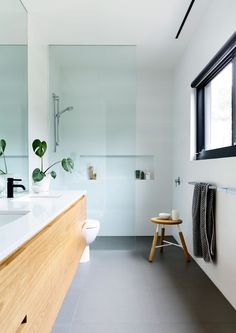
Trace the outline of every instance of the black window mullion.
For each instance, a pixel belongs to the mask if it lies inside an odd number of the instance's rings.
[[[204,95],[204,87],[197,89],[197,154],[197,159],[199,156],[201,151],[204,150],[205,144],[205,115],[204,110],[205,106]]]
[[[232,62],[232,145],[236,146],[236,54],[235,52]]]
[[[205,86],[225,68],[232,60],[233,59],[232,54],[230,54],[224,59],[223,59],[221,63],[215,68],[212,71],[206,78],[202,81],[200,86]]]
[[[196,159],[206,159],[236,156],[236,32],[231,36],[231,37],[197,77],[192,83],[191,86],[196,89],[196,130],[197,134],[196,143]],[[231,146],[214,149],[210,149],[206,150],[205,143],[205,112],[207,112],[205,105],[205,88],[208,83],[230,63],[232,63],[232,141]]]
[[[233,34],[222,47],[212,59],[205,67],[201,72],[195,79],[191,84],[192,89],[193,88],[197,88],[205,78],[209,76],[209,74],[215,66],[223,61],[227,58],[229,52],[233,51],[233,50],[236,46],[236,32],[233,33]]]

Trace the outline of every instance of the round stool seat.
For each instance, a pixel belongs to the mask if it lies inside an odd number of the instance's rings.
[[[190,255],[188,251],[187,246],[185,242],[184,236],[181,230],[180,225],[183,221],[181,219],[175,220],[170,219],[172,218],[166,219],[162,219],[159,217],[153,217],[149,220],[153,223],[156,224],[156,229],[154,235],[149,257],[149,262],[153,262],[154,255],[156,248],[160,248],[160,253],[164,253],[163,252],[164,247],[172,245],[173,246],[177,247],[181,247],[183,250],[184,255],[187,261],[190,261]],[[165,229],[167,225],[171,226],[172,225],[176,225],[179,235],[181,244],[179,244],[175,242],[174,243],[165,239]],[[159,237],[159,233],[161,237],[160,240],[160,245],[156,245]]]
[[[158,217],[154,217],[149,220],[153,223],[164,225],[175,225],[182,224],[182,220],[180,219],[176,220],[168,219],[161,219]]]

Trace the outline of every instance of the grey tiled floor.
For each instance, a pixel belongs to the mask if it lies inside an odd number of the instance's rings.
[[[112,250],[113,240],[98,240],[95,249],[91,251],[91,259],[90,263],[80,265],[57,318],[52,333],[151,333],[155,332],[162,333],[236,333],[236,312],[208,278],[193,261],[189,264],[184,261],[181,249],[170,247],[165,248],[163,256],[156,252],[155,259],[152,264],[147,261],[151,238],[145,237],[137,239],[135,250]],[[104,251],[107,241],[108,247]]]

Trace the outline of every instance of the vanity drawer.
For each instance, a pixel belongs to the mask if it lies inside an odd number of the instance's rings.
[[[17,331],[26,315],[27,303],[27,296],[25,292],[27,287],[28,274],[27,273],[27,264],[25,261],[24,255],[18,251],[17,255],[6,260],[0,267],[0,332],[8,333],[12,333]]]
[[[47,316],[46,310],[51,301],[51,282],[52,278],[51,261],[51,247],[50,240],[53,236],[54,232],[53,224],[49,226],[42,230],[37,236],[32,239],[25,252],[25,255],[28,260],[27,273],[28,276],[27,281],[27,285],[25,291],[27,295],[26,313],[27,317],[27,323],[24,324],[20,332],[48,332],[41,330],[41,326]]]
[[[22,332],[38,332],[49,333],[65,296],[78,265],[80,257],[85,246],[85,241],[82,235],[82,225],[81,220],[78,215],[78,207],[82,207],[79,200],[76,204],[71,207],[57,218],[53,222],[44,233],[43,236],[39,236],[37,240],[29,247],[28,255],[33,258],[35,253],[41,251],[41,247],[47,248],[42,256],[42,260],[37,260],[38,268],[34,267],[34,260],[32,260],[30,276],[31,276],[30,289],[31,289],[29,302],[30,306],[28,310],[28,323],[22,328]],[[46,259],[47,264],[44,268],[44,262],[43,257]]]
[[[0,302],[4,301],[3,305],[0,310],[0,332],[8,333],[9,332],[24,332],[35,319],[35,309],[37,309],[37,316],[39,316],[42,306],[50,300],[51,282],[50,253],[51,255],[50,239],[53,234],[53,228],[51,226],[45,228],[23,246],[1,266],[0,275]]]
[[[85,197],[83,197],[62,213],[50,223],[42,230],[0,265],[0,332],[9,333],[18,333],[22,332],[39,333],[49,333],[77,268],[79,261],[85,247],[85,240],[82,234],[82,228],[86,215],[86,204]]]
[[[82,210],[83,204],[83,200],[81,200],[64,216],[59,220],[55,229],[55,237],[53,240],[53,246],[51,260],[51,266],[53,274],[52,279],[52,299],[54,303],[53,307],[55,311],[55,318],[56,320],[56,315],[60,308],[66,293],[69,287],[78,266],[80,258],[86,245],[85,239],[82,234],[82,228],[84,221],[84,213],[81,214],[80,210]]]
[[[77,203],[75,207],[76,211],[77,220],[78,220],[80,225],[83,226],[83,224],[84,224],[87,217],[86,212],[86,198],[84,195]]]

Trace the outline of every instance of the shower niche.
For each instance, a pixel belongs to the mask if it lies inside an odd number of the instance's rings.
[[[135,46],[66,46],[54,45],[49,47],[50,63],[50,96],[54,96],[50,101],[51,118],[50,159],[54,160],[64,155],[71,156],[75,162],[75,171],[71,176],[61,173],[53,183],[55,188],[60,188],[74,190],[86,190],[88,201],[88,218],[100,219],[101,225],[100,236],[118,236],[129,237],[131,241],[129,245],[134,244],[135,234],[135,204],[136,186],[135,171],[138,167],[148,169],[154,179],[153,156],[136,155],[136,51]],[[69,106],[73,106],[73,111],[63,115],[60,120],[62,113],[72,110]],[[56,99],[60,95],[60,106]],[[54,145],[59,137],[60,144]]]
[[[85,179],[92,180],[104,180],[109,179],[126,180],[133,179],[137,181],[151,181],[155,179],[154,162],[154,155],[80,155],[80,168],[81,174]],[[89,170],[88,170],[91,166],[97,177],[90,177]],[[137,176],[137,171],[141,175]],[[142,171],[144,176],[142,178]]]

